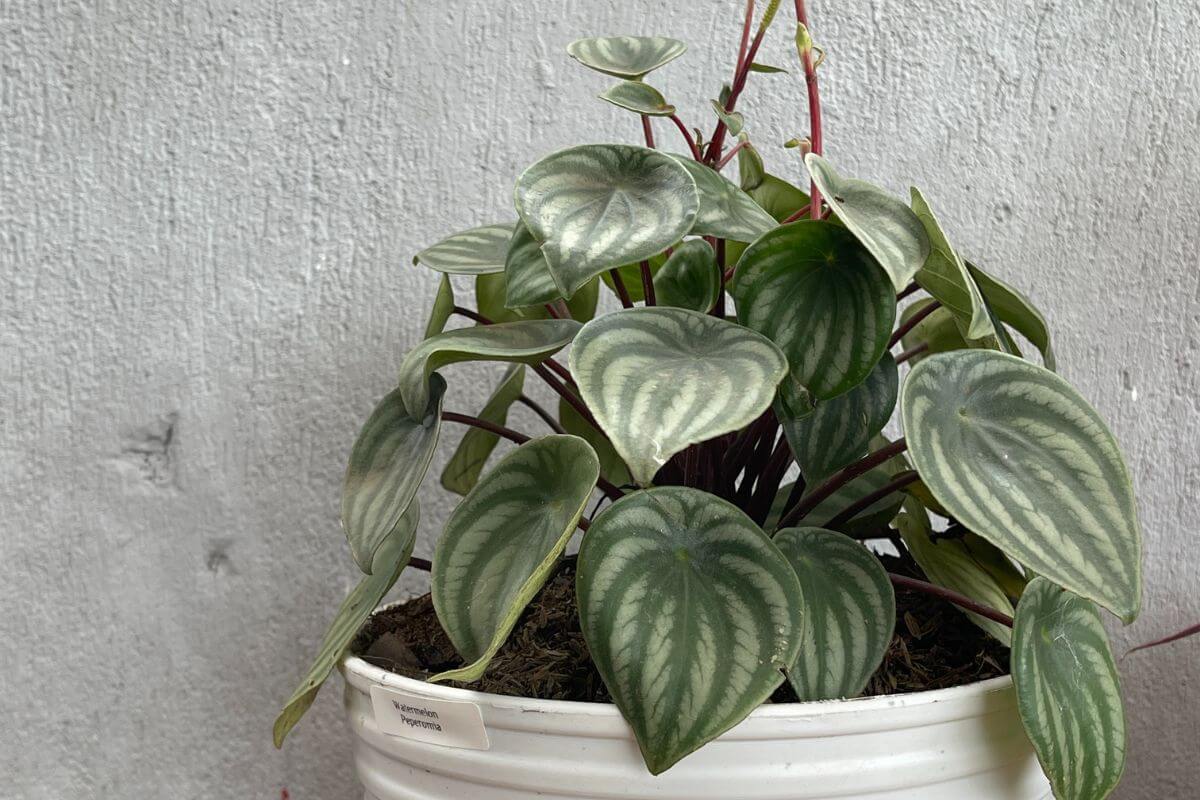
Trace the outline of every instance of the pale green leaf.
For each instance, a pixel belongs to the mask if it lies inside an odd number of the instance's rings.
[[[585,402],[627,465],[636,483],[647,486],[661,466],[687,446],[739,429],[751,422],[770,405],[775,388],[788,369],[783,355],[775,345],[758,333],[712,316],[683,309],[660,307],[638,307],[603,316],[588,323],[579,333],[570,354],[570,368]]]
[[[419,505],[414,500],[395,527],[379,546],[374,558],[371,573],[364,577],[343,602],[324,636],[313,664],[274,722],[273,737],[276,749],[281,747],[287,735],[313,703],[321,687],[354,639],[360,628],[395,583],[408,561],[414,546],[419,518]]]
[[[442,332],[453,310],[455,303],[453,288],[448,275],[444,274],[440,278],[439,288],[435,298],[425,330],[424,338],[428,338]]]
[[[483,226],[457,233],[419,252],[412,261],[443,273],[473,275],[503,271],[505,256],[514,227],[512,223]]]
[[[925,359],[911,371],[902,392],[901,407],[910,456],[930,492],[958,521],[1037,573],[1107,607],[1128,622],[1137,616],[1141,595],[1141,536],[1129,474],[1115,439],[1094,409],[1064,380],[1048,370],[1012,356],[987,350],[970,350],[941,354]]]
[[[742,180],[742,186],[756,203],[774,219],[781,223],[809,204],[808,194],[776,176],[761,171],[762,165],[756,154],[742,158],[751,149],[748,145],[738,152],[739,170]],[[726,244],[726,258],[728,264],[736,264],[748,245],[741,242],[731,241]]]
[[[711,104],[719,120],[724,123],[729,132],[729,134],[736,137],[742,133],[744,126],[744,116],[739,112],[727,112],[721,102],[713,100]]]
[[[785,352],[790,368],[789,378],[817,399],[830,399],[846,392],[866,379],[887,348],[896,312],[895,296],[887,277],[872,257],[845,228],[823,221],[804,221],[777,228],[754,242],[737,262],[733,291],[740,323],[767,336]]]
[[[912,208],[925,229],[930,245],[929,257],[915,276],[917,283],[957,317],[965,332],[966,338],[973,340],[983,340],[995,336],[995,330],[983,297],[963,260],[948,241],[934,213],[919,190],[913,187],[911,191]]]
[[[568,55],[583,65],[596,71],[616,77],[635,80],[668,63],[683,54],[687,48],[683,42],[667,37],[616,36],[588,38],[572,41],[567,48]]]
[[[581,627],[592,657],[614,701],[632,727],[649,770],[656,775],[742,720],[766,699],[784,679],[780,670],[794,661],[800,642],[802,618],[801,585],[777,547],[744,513],[724,500],[692,488],[668,487],[629,494],[604,511],[585,534],[579,556],[576,584]]]
[[[439,622],[468,666],[436,675],[430,681],[454,680],[468,682],[478,679],[510,633],[523,610],[545,582],[574,531],[599,477],[599,462],[588,444],[577,436],[553,435],[529,441],[502,458],[475,486],[452,513],[435,550],[431,579],[432,598]]]
[[[495,323],[511,322],[525,320],[552,319],[551,315],[544,304],[527,306],[510,307],[506,305],[508,273],[495,273],[475,277],[475,288],[477,308],[480,314]],[[579,290],[566,303],[572,318],[580,322],[585,322],[594,316],[599,296],[599,279],[594,279]]]
[[[448,365],[465,361],[493,361],[538,364],[569,344],[581,325],[577,321],[548,319],[523,321],[451,330],[425,340],[407,354],[400,368],[399,387],[406,408],[425,408],[428,402],[430,377],[439,369]]]
[[[343,483],[341,506],[341,520],[354,560],[364,572],[370,573],[377,549],[396,527],[405,511],[409,508],[426,473],[436,447],[441,421],[440,412],[446,384],[439,376],[433,376],[429,383],[427,398],[421,414],[414,418],[407,412],[399,389],[393,390],[375,408],[360,432],[352,448]]]
[[[903,503],[903,511],[894,522],[909,552],[931,582],[958,592],[980,603],[1012,617],[1013,607],[1007,595],[984,567],[977,561],[962,539],[944,538],[935,541],[927,513],[915,498],[909,497]],[[972,612],[963,611],[971,621],[1006,646],[1011,644],[1011,628]]]
[[[750,242],[776,227],[775,220],[756,203],[751,196],[710,167],[686,157],[676,156],[676,160],[688,171],[695,183],[699,194],[699,208],[691,233],[696,235],[709,236],[743,242]]]
[[[654,277],[655,294],[658,305],[679,307],[704,312],[711,310],[716,304],[723,289],[722,275],[713,250],[707,242],[701,239],[692,239],[684,242],[676,248],[660,270]]]
[[[795,571],[802,589],[803,609],[807,623],[802,627],[803,639],[796,658],[787,670],[788,679],[801,702],[854,697],[861,693],[880,664],[892,638],[896,616],[894,591],[888,575],[877,557],[863,545],[840,533],[819,528],[786,528],[775,535],[774,541]]]
[[[560,424],[566,432],[584,439],[594,450],[600,462],[601,476],[614,485],[620,487],[629,485],[632,481],[627,467],[605,434],[582,417],[575,407],[563,398],[560,398],[558,410]]]
[[[1046,369],[1055,370],[1056,364],[1047,324],[1043,316],[1033,305],[1029,299],[1012,287],[968,262],[967,267],[992,311],[1001,322],[1011,327],[1031,342],[1041,352]]]
[[[1021,718],[1058,800],[1103,800],[1112,793],[1124,770],[1127,748],[1127,727],[1120,691],[1119,678],[1099,612],[1093,604],[1040,577],[1031,582],[1017,608],[1013,635],[1012,670]]]
[[[907,205],[875,186],[864,181],[840,177],[829,162],[820,155],[811,152],[805,160],[813,180],[836,215],[878,261],[891,278],[895,291],[905,288],[925,262],[929,254],[929,242],[922,223]]]
[[[737,153],[739,180],[740,186],[744,191],[751,192],[762,183],[766,176],[765,168],[761,156],[751,142],[746,141],[744,145]]]
[[[515,197],[518,212],[534,238],[542,244],[542,252],[561,294],[569,297],[594,276],[607,269],[648,258],[664,251],[692,229],[700,204],[695,182],[677,159],[649,148],[610,144],[577,146],[551,154],[527,169],[517,181]]]
[[[474,487],[488,459],[499,441],[499,435],[477,427],[468,427],[459,444],[446,465],[441,476],[442,486],[449,491],[464,495]],[[509,409],[522,394],[525,375],[525,365],[515,364],[510,367],[477,416],[481,420],[506,426]]]
[[[914,366],[928,356],[938,353],[967,349],[971,346],[964,337],[953,313],[944,306],[934,310],[902,336],[901,343],[905,351],[923,345],[928,349],[910,357],[907,362]],[[930,298],[922,298],[911,303],[901,312],[898,324],[904,326],[912,317],[936,301]]]
[[[753,62],[748,68],[752,72],[764,74],[787,74],[788,70],[784,68],[757,62]]]
[[[601,93],[599,98],[620,108],[647,116],[669,116],[675,113],[675,107],[669,104],[658,90],[638,80],[623,80]]]

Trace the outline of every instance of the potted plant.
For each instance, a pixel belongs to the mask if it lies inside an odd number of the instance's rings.
[[[352,449],[342,497],[342,524],[363,580],[342,605],[308,674],[275,723],[278,746],[336,665],[344,671],[359,768],[370,798],[746,798],[873,797],[1104,798],[1117,785],[1126,749],[1122,702],[1101,608],[1129,623],[1140,611],[1141,539],[1129,474],[1113,436],[1088,402],[1057,373],[1045,319],[1022,294],[960,255],[919,190],[906,201],[837,171],[825,157],[817,74],[823,58],[797,0],[795,43],[808,94],[810,136],[787,144],[808,192],[769,172],[736,105],[750,78],[784,71],[755,60],[780,4],[774,0],[758,16],[748,0],[733,79],[713,102],[715,129],[704,139],[644,78],[685,52],[683,43],[664,37],[611,37],[574,41],[569,56],[616,81],[600,97],[640,117],[642,144],[586,144],[544,156],[515,181],[515,219],[458,233],[416,255],[415,261],[442,274],[425,339],[404,358],[397,387],[373,410]],[[952,688],[858,699],[897,640],[897,593],[953,610],[945,636],[973,636],[1010,655],[1011,674]],[[562,611],[586,643],[592,703],[472,691],[535,602]],[[458,659],[439,671],[402,646],[391,659],[363,659],[370,640],[346,653],[379,602],[409,564],[432,571],[427,603]],[[411,557],[420,518],[416,496],[445,423],[469,427],[441,482],[463,496],[441,535],[431,564]],[[513,364],[478,415],[446,410],[443,367],[479,359]],[[518,400],[538,411],[549,432],[535,437],[507,427],[507,411]],[[522,394],[529,371],[562,398],[555,415]],[[477,309],[456,306],[451,276],[473,277]],[[684,154],[660,148],[653,123],[664,119]],[[600,293],[614,294],[622,309],[597,314]],[[500,438],[518,445],[488,467]],[[920,614],[909,608],[904,626],[921,628]],[[883,437],[894,418],[903,436]],[[474,324],[446,329],[452,315]]]

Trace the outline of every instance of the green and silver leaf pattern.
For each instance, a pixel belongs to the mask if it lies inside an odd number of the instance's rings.
[[[439,285],[425,330],[423,338],[428,338],[443,332],[453,310],[455,302],[453,287],[448,275],[442,273]]]
[[[431,376],[439,369],[448,365],[465,361],[494,361],[533,364],[540,363],[570,343],[581,325],[573,320],[548,319],[523,321],[450,330],[425,340],[408,352],[400,368],[399,387],[406,408],[424,409],[428,403]]]
[[[815,399],[830,399],[846,392],[866,379],[887,348],[896,313],[895,294],[887,278],[874,259],[845,228],[825,221],[803,221],[780,227],[763,236],[746,249],[737,264],[733,291],[740,323],[767,336],[781,348],[788,358],[791,379],[805,388]]]
[[[520,309],[540,306],[554,301],[562,297],[541,251],[541,244],[532,235],[523,223],[517,223],[505,256],[504,276],[505,294],[503,305],[511,309]]]
[[[657,304],[707,312],[715,306],[723,289],[723,277],[712,247],[702,239],[691,239],[676,247],[661,269],[653,277]]]
[[[612,144],[600,144],[575,147],[553,153],[527,169],[517,181],[515,196],[517,210],[533,237],[542,243],[542,252],[561,294],[569,297],[595,275],[609,268],[646,259],[667,249],[692,229],[700,204],[695,182],[677,159],[649,148]]]
[[[620,108],[636,113],[649,116],[669,116],[675,113],[675,107],[669,104],[658,90],[639,80],[623,80],[601,93],[599,98]]]
[[[399,389],[393,390],[375,408],[360,432],[352,448],[343,483],[341,506],[341,521],[354,559],[362,571],[370,573],[378,548],[396,527],[411,504],[428,468],[436,447],[441,421],[441,407],[446,384],[439,376],[432,376],[423,413],[415,419],[408,414]]]
[[[1137,616],[1141,599],[1141,536],[1129,474],[1116,441],[1101,418],[1078,392],[1054,373],[1013,356],[983,349],[935,355],[924,360],[911,371],[902,392],[901,409],[911,457],[929,491],[956,519],[1032,570],[1110,609],[1128,623]]]
[[[512,223],[482,226],[454,234],[432,246],[421,251],[414,257],[413,261],[440,272],[451,274],[475,275],[503,271],[505,262],[505,256],[514,227]]]
[[[667,37],[616,36],[587,38],[574,41],[567,46],[568,55],[583,65],[596,71],[616,77],[635,80],[668,63],[683,54],[688,48],[683,42]]]
[[[890,419],[897,401],[899,383],[897,366],[891,355],[886,352],[865,380],[845,394],[816,404],[812,413],[797,418],[790,415],[785,407],[777,405],[776,412],[797,462],[809,485],[815,486],[843,467],[865,455],[871,439],[881,431]]]
[[[467,494],[476,484],[485,464],[500,440],[498,435],[478,427],[468,427],[460,442],[441,474],[441,485],[449,491],[461,495]],[[520,364],[510,366],[478,415],[479,419],[502,426],[506,424],[509,410],[521,395],[524,386],[525,366]]]
[[[896,615],[894,591],[886,571],[877,557],[860,543],[840,533],[819,528],[784,528],[773,539],[796,573],[802,589],[803,607],[807,623],[803,627],[803,639],[795,660],[787,670],[788,679],[801,702],[854,697],[861,693],[881,662],[893,635]]]
[[[996,332],[983,296],[962,259],[950,244],[932,210],[919,190],[913,187],[911,191],[912,208],[925,229],[930,245],[929,257],[915,276],[917,283],[958,318],[967,338],[973,340],[984,340],[994,336]]]
[[[274,722],[273,735],[275,748],[280,748],[289,732],[299,721],[314,701],[320,689],[368,617],[395,583],[408,561],[414,546],[419,518],[419,506],[415,500],[408,508],[395,527],[380,545],[374,557],[371,573],[365,576],[343,602],[324,636],[313,664]]]
[[[699,194],[699,208],[691,233],[695,235],[711,236],[741,242],[751,242],[777,226],[774,218],[755,202],[753,198],[715,170],[688,157],[675,156],[676,160],[686,169],[694,181]]]
[[[648,485],[660,467],[685,447],[744,427],[768,407],[787,366],[783,355],[771,341],[749,329],[702,313],[667,307],[637,307],[602,316],[582,327],[570,352],[570,368],[585,402],[640,485]]]
[[[909,552],[931,582],[958,592],[980,603],[1012,616],[1014,612],[1012,604],[1007,595],[982,565],[978,563],[962,539],[944,538],[935,541],[927,513],[914,497],[904,500],[903,511],[896,519],[895,524]],[[972,622],[1006,646],[1011,644],[1011,628],[972,612],[962,611]]]
[[[597,482],[600,466],[590,446],[582,438],[566,435],[553,435],[531,440],[512,451],[479,481],[451,515],[435,550],[431,580],[432,598],[439,622],[468,666],[436,675],[430,681],[454,680],[468,682],[478,679],[510,633],[523,610],[545,582],[572,535]]]
[[[1040,577],[1030,583],[1017,608],[1013,633],[1012,672],[1021,718],[1058,800],[1105,800],[1120,781],[1126,760],[1127,730],[1120,692],[1119,679],[1100,614],[1094,605]]]
[[[781,669],[794,661],[800,643],[802,611],[800,582],[777,547],[743,512],[720,498],[691,488],[668,487],[629,494],[604,511],[585,534],[579,556],[576,584],[582,630],[594,661],[617,706],[633,728],[649,771],[656,775],[739,722],[766,699],[783,680]]]
[[[930,251],[928,238],[921,222],[908,206],[877,187],[862,180],[841,178],[826,159],[811,152],[805,160],[813,180],[836,215],[878,261],[891,278],[896,292],[904,289],[925,263]]]

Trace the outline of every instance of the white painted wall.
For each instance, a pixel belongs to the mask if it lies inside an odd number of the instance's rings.
[[[694,48],[657,80],[688,121],[710,123],[707,103],[730,70],[736,34],[734,1],[662,4],[646,0],[486,2],[7,0],[0,10],[0,550],[0,797],[36,799],[246,797],[347,798],[355,793],[335,684],[280,754],[268,742],[271,718],[300,675],[335,605],[356,578],[335,520],[342,462],[360,422],[392,382],[401,353],[417,340],[436,281],[407,263],[416,249],[457,228],[510,217],[513,176],[541,153],[576,142],[638,137],[634,119],[592,98],[606,83],[567,60],[562,48],[578,35],[625,32],[673,33]],[[1197,584],[1200,286],[1200,53],[1194,45],[1200,10],[1191,0],[813,0],[818,40],[827,47],[828,152],[844,169],[900,191],[919,183],[968,254],[1029,292],[1052,316],[1063,370],[1110,419],[1135,471],[1145,516],[1148,594],[1142,621],[1115,636],[1118,649],[1200,618]],[[1200,776],[1194,749],[1200,718],[1200,645],[1192,641],[1123,661],[1134,739],[1124,798],[1190,797]],[[752,132],[765,147],[806,130],[796,76],[757,78],[744,105]],[[452,409],[477,408],[492,370],[451,369]],[[450,507],[431,490],[421,555]],[[790,61],[782,28],[767,51],[771,62]],[[795,179],[799,164],[774,150],[770,164]]]

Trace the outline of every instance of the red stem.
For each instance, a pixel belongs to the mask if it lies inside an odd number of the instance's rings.
[[[532,410],[536,414],[553,430],[559,434],[566,434],[565,430],[557,420],[543,407],[531,398],[521,393],[516,400]]]
[[[698,161],[702,160],[702,156],[700,152],[693,136],[681,119],[677,115],[673,114],[669,117],[679,130],[687,143],[694,159]]]
[[[805,216],[809,215],[812,207],[812,202],[804,206],[783,220],[780,224],[787,224],[798,220]]]
[[[886,484],[857,500],[826,523],[824,527],[836,530],[875,503],[916,481],[919,477],[918,473],[912,470],[908,470],[898,474]]]
[[[1135,646],[1126,652],[1126,656],[1138,651],[1163,645],[1177,641],[1200,633],[1200,624],[1196,624],[1177,632],[1161,638]]]
[[[908,333],[931,314],[943,305],[938,301],[934,300],[921,309],[894,331],[888,343],[888,349],[893,347]]]
[[[902,300],[918,291],[921,287],[915,281],[909,283],[902,291],[897,294],[897,301]]]
[[[823,153],[823,139],[822,116],[819,88],[811,48],[804,51],[801,55],[805,71],[809,105],[811,152],[819,155]],[[813,219],[820,219],[821,207],[821,196],[818,188],[813,181],[810,193],[811,207],[810,214]],[[795,0],[795,11],[798,22],[811,32],[804,0]]]
[[[959,606],[964,609],[1009,627],[1013,627],[1013,618],[995,609],[977,602],[968,597],[952,590],[923,581],[893,573],[888,573],[889,578],[896,587],[912,590],[937,597]]]
[[[618,269],[614,268],[609,270],[609,275],[613,283],[614,288],[624,308],[633,308],[633,303]]]
[[[657,304],[651,269],[648,261],[644,260],[640,264],[640,268],[644,297],[644,302],[646,306],[654,306]]]
[[[790,526],[845,484],[905,450],[908,445],[903,437],[847,466],[840,470],[802,499],[782,516],[778,527],[781,529]]]
[[[930,346],[928,342],[922,342],[907,350],[903,351],[895,357],[895,362],[899,364],[903,363],[916,356],[927,351]]]
[[[655,142],[649,116],[642,114],[641,118],[645,142],[647,147],[651,149],[655,149]]]

